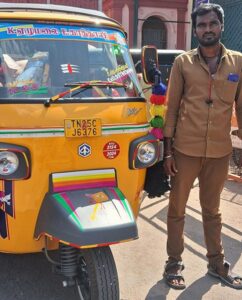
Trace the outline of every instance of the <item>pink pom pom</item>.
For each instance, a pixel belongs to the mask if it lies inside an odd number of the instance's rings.
[[[150,133],[156,137],[158,139],[163,139],[163,132],[161,128],[152,128],[150,132]]]

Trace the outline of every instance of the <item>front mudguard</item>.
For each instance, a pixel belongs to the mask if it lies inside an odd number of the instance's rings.
[[[37,221],[35,231],[35,238],[37,239],[42,235],[47,235],[63,242],[69,244],[79,247],[86,246],[95,246],[116,243],[127,240],[138,238],[137,226],[129,203],[125,198],[121,191],[116,187],[108,187],[106,188],[100,188],[86,189],[53,193],[50,192],[46,194],[41,207]]]

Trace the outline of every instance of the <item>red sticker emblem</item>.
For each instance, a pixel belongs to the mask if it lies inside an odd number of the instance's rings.
[[[109,141],[111,142],[106,143],[103,148],[103,152],[104,156],[108,159],[112,159],[116,158],[119,154],[120,152],[120,148],[119,144],[113,141]]]

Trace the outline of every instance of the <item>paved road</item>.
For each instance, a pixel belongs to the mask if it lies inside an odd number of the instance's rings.
[[[140,237],[138,240],[125,244],[113,247],[117,266],[119,271],[121,295],[122,300],[218,300],[242,300],[242,290],[238,291],[221,285],[217,280],[206,275],[207,267],[207,262],[205,256],[206,252],[203,237],[203,230],[201,220],[200,206],[198,198],[198,187],[196,184],[191,193],[186,212],[185,241],[185,249],[183,258],[186,267],[183,273],[186,279],[187,289],[183,291],[178,291],[168,288],[165,284],[162,278],[164,263],[167,257],[165,252],[166,242],[166,218],[168,201],[167,197],[151,199],[147,199],[143,202],[138,221]],[[242,274],[242,184],[229,181],[227,181],[222,195],[221,208],[223,215],[223,232],[222,236],[227,260],[229,260],[236,273]]]
[[[140,238],[135,241],[118,245],[112,247],[118,270],[120,280],[121,300],[201,300],[242,300],[242,291],[237,291],[221,285],[217,280],[206,275],[206,263],[200,210],[198,198],[198,189],[196,185],[193,189],[188,205],[185,238],[186,248],[184,252],[184,260],[186,267],[184,273],[188,288],[184,291],[175,291],[167,288],[162,279],[163,264],[166,258],[165,250],[166,236],[166,215],[168,202],[167,197],[151,199],[146,198],[143,202],[138,221]],[[20,255],[12,255],[0,254],[0,300],[76,300],[74,292],[71,288],[62,288],[61,279],[58,275],[52,274],[51,267],[42,254]],[[228,259],[236,272],[242,274],[242,242],[242,184],[228,181],[223,193],[221,206],[223,213],[223,240]]]

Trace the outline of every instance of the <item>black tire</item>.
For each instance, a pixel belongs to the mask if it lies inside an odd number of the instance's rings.
[[[119,300],[119,288],[118,277],[115,263],[110,247],[101,247],[99,248],[94,248],[81,250],[79,258],[78,269],[77,285],[77,289],[79,296],[81,300]]]

